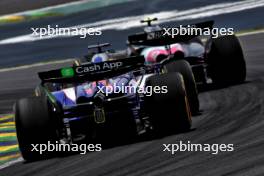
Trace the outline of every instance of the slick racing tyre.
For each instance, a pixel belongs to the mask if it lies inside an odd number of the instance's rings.
[[[146,86],[152,86],[153,88],[156,86],[167,86],[167,93],[154,93],[150,96],[145,96],[146,100],[146,109],[151,121],[153,126],[153,130],[154,130],[156,134],[161,135],[172,134],[176,132],[180,132],[189,130],[191,126],[191,115],[189,107],[188,101],[185,90],[184,82],[182,77],[179,73],[171,73],[159,75],[155,75],[148,78],[146,82]]]
[[[224,36],[217,38],[213,39],[210,52],[208,56],[208,73],[209,75],[212,79],[213,83],[220,84],[228,85],[241,83],[245,81],[246,75],[246,65],[241,46],[238,39],[235,35],[230,35],[228,36]]]
[[[199,110],[199,104],[198,93],[197,89],[196,84],[192,70],[190,65],[187,61],[183,60],[174,60],[172,61],[171,61],[164,66],[165,72],[169,73],[172,72],[178,72],[182,75],[184,79],[185,87],[192,114],[196,114]]]
[[[17,137],[20,150],[23,157],[26,161],[32,161],[42,159],[50,156],[50,153],[44,152],[41,154],[37,151],[32,151],[32,144],[48,144],[48,140],[49,142],[55,144],[56,136],[55,122],[54,124],[53,122],[51,113],[51,109],[46,97],[32,97],[34,98],[21,99],[16,102],[15,107],[15,118]]]

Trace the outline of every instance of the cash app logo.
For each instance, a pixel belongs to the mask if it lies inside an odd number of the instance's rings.
[[[62,67],[61,72],[62,77],[73,77],[74,76],[74,72],[73,68],[63,68]]]

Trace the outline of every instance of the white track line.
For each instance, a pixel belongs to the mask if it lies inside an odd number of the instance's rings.
[[[64,8],[71,6],[72,7],[78,6],[84,4],[86,4],[90,2],[92,3],[98,1],[102,1],[100,0],[79,0],[79,1],[63,3],[63,4],[54,5],[42,8],[32,10],[28,10],[21,12],[20,12],[9,14],[4,15],[0,16],[0,18],[7,18],[12,16],[16,16],[31,15],[32,13],[45,12],[52,11],[56,11],[57,9],[61,10],[59,9]],[[112,4],[111,1],[109,2],[107,2],[105,3],[110,5]],[[129,0],[131,1],[133,0]],[[128,2],[127,0],[126,2]]]
[[[59,8],[61,8],[69,6],[83,4],[88,2],[92,0],[82,0],[80,1],[74,2],[70,2],[62,4],[50,6],[38,9],[33,10],[29,10],[21,12],[9,14],[0,16],[0,18],[7,18],[11,16],[29,15],[30,14],[37,12],[42,12],[52,10]]]
[[[70,58],[68,59],[52,61],[43,63],[38,63],[27,65],[20,66],[7,68],[0,69],[0,73],[5,72],[20,70],[27,69],[35,67],[39,67],[47,65],[60,64],[70,62],[74,62],[72,61],[76,58]],[[254,31],[242,33],[236,34],[236,36],[242,36],[253,35],[257,34],[264,33],[264,30],[257,30],[259,31]]]
[[[236,34],[236,36],[240,36],[238,37],[242,36],[245,36],[257,34],[264,33],[264,29],[260,30],[253,31],[245,32],[244,32]]]
[[[54,61],[39,63],[32,64],[20,66],[7,68],[0,69],[0,73],[10,71],[19,70],[26,69],[30,68],[43,66],[47,65],[60,64],[69,62],[73,62],[74,58],[70,58],[68,59],[58,60]]]
[[[243,1],[226,3],[222,3],[211,5],[201,7],[187,10],[177,11],[179,10],[165,11],[161,12],[128,17],[111,19],[109,20],[104,20],[93,23],[82,24],[77,26],[70,26],[67,28],[91,28],[91,27],[95,28],[99,28],[102,30],[121,30],[133,28],[138,27],[142,25],[139,21],[146,17],[158,17],[159,19],[158,23],[172,22],[179,21],[194,19],[209,17],[224,14],[232,13],[247,10],[264,6],[264,0],[247,0]],[[16,43],[27,42],[31,42],[35,41],[55,38],[59,36],[50,36],[39,38],[41,37],[31,35],[31,34],[22,35],[5,39],[0,41],[0,45],[11,44]],[[70,36],[62,36],[65,37],[72,37]],[[29,28],[30,33],[31,32]]]
[[[10,166],[16,163],[24,161],[25,160],[21,157],[18,158],[14,160],[12,160],[8,162],[1,165],[0,166],[0,170]]]

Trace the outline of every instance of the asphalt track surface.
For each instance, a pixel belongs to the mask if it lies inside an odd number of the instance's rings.
[[[187,133],[174,135],[155,140],[139,142],[127,145],[114,147],[95,153],[89,153],[85,155],[74,155],[61,158],[62,157],[31,163],[26,163],[20,162],[4,169],[0,170],[0,175],[10,176],[17,175],[40,175],[44,176],[49,175],[111,175],[115,176],[122,175],[185,175],[189,176],[196,175],[235,175],[239,176],[264,175],[264,156],[263,152],[264,142],[264,68],[263,51],[264,33],[245,36],[239,38],[242,44],[247,64],[247,80],[244,84],[221,88],[209,87],[207,90],[200,93],[199,98],[201,103],[202,115],[193,117],[193,123],[192,130]],[[20,97],[29,96],[38,81],[35,72],[60,66],[62,65],[46,65],[48,66],[36,67],[24,70],[19,70],[0,73],[0,113],[6,113],[10,112],[12,103]],[[234,144],[234,152],[221,152],[217,155],[213,155],[208,152],[178,152],[173,155],[163,151],[163,144],[170,144],[178,143],[180,140],[184,142],[191,141],[191,143],[228,144]]]
[[[242,42],[247,64],[248,72],[247,80],[244,84],[218,89],[208,90],[200,94],[201,109],[205,112],[201,115],[193,118],[193,130],[187,133],[170,136],[160,139],[111,148],[97,153],[91,153],[84,155],[75,155],[62,158],[57,158],[31,163],[25,163],[21,162],[4,169],[0,171],[2,175],[8,176],[17,175],[42,175],[67,175],[71,176],[76,175],[171,175],[246,175],[264,175],[264,169],[263,165],[264,159],[263,149],[264,143],[264,78],[264,69],[263,50],[264,34],[257,34],[240,37],[240,41]],[[174,156],[166,152],[162,152],[163,148],[162,144],[177,143],[181,140],[184,142],[190,141],[193,143],[207,143],[211,144],[216,143],[234,144],[234,152],[224,152],[214,155],[207,152],[177,152]],[[22,75],[32,71],[37,71],[38,68],[9,72],[6,76],[16,78],[16,89],[6,90],[1,89],[1,96],[6,95],[6,99],[2,97],[0,107],[9,100],[10,94],[15,97],[28,95],[32,86],[36,83],[37,79],[30,76]],[[8,86],[8,80],[5,84]]]

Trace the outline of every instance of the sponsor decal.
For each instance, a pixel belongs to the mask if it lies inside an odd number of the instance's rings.
[[[73,68],[63,68],[62,67],[61,72],[62,77],[73,77],[74,76],[74,72]]]
[[[103,71],[108,70],[117,69],[123,65],[123,63],[121,62],[115,62],[107,63],[109,62],[105,62],[101,64],[94,64],[87,66],[82,66],[76,67],[75,71],[79,74],[92,72],[97,71]]]

